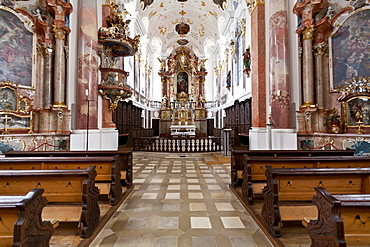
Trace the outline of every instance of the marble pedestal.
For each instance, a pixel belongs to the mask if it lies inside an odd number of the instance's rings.
[[[87,130],[74,130],[70,137],[70,150],[73,151],[87,151],[85,150],[93,151],[114,150],[118,150],[118,130],[111,128],[104,128],[100,129],[93,129],[95,130],[90,129],[88,132],[89,135],[87,140]],[[88,140],[88,148],[87,146],[87,142]]]
[[[170,128],[171,132],[171,136],[178,136],[183,135],[190,136],[194,136],[196,135],[195,130],[196,130],[196,126],[194,125],[171,125]]]
[[[297,135],[294,129],[274,129],[270,130],[267,128],[263,128],[261,127],[257,128],[253,127],[249,133],[249,149],[252,150],[297,150]]]

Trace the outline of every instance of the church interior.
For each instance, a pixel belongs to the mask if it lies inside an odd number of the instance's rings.
[[[370,246],[370,37],[370,0],[37,0],[0,0],[0,177],[0,217],[0,246],[195,246]]]

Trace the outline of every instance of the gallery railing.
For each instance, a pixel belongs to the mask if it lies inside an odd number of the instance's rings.
[[[223,150],[222,143],[222,138],[213,137],[205,138],[156,138],[154,137],[148,138],[142,137],[144,138],[133,138],[134,142],[134,151],[142,151],[165,152],[210,152],[221,151]]]

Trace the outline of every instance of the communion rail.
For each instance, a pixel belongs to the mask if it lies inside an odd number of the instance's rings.
[[[208,152],[221,151],[223,150],[222,145],[222,138],[215,137],[201,138],[161,138],[149,137],[151,138],[144,137],[139,138],[133,138],[134,142],[134,151],[142,151],[165,152]]]

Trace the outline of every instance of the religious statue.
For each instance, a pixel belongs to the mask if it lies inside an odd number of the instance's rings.
[[[342,124],[342,121],[340,117],[336,108],[334,108],[331,112],[329,116],[329,120],[328,120],[330,128],[330,132],[335,133],[340,133]]]
[[[199,98],[199,106],[200,108],[204,108],[205,106],[205,99],[203,95],[200,95]]]
[[[248,78],[250,77],[251,65],[251,59],[250,48],[249,46],[243,54],[243,61],[245,69],[242,71],[246,74]]]
[[[162,107],[164,108],[168,108],[168,100],[165,94],[162,98]]]
[[[363,110],[361,105],[359,102],[355,104],[352,110],[353,115],[353,119],[354,119],[356,123],[360,123],[363,122]]]
[[[229,71],[227,75],[226,82],[226,87],[229,91],[231,87],[231,71]]]

